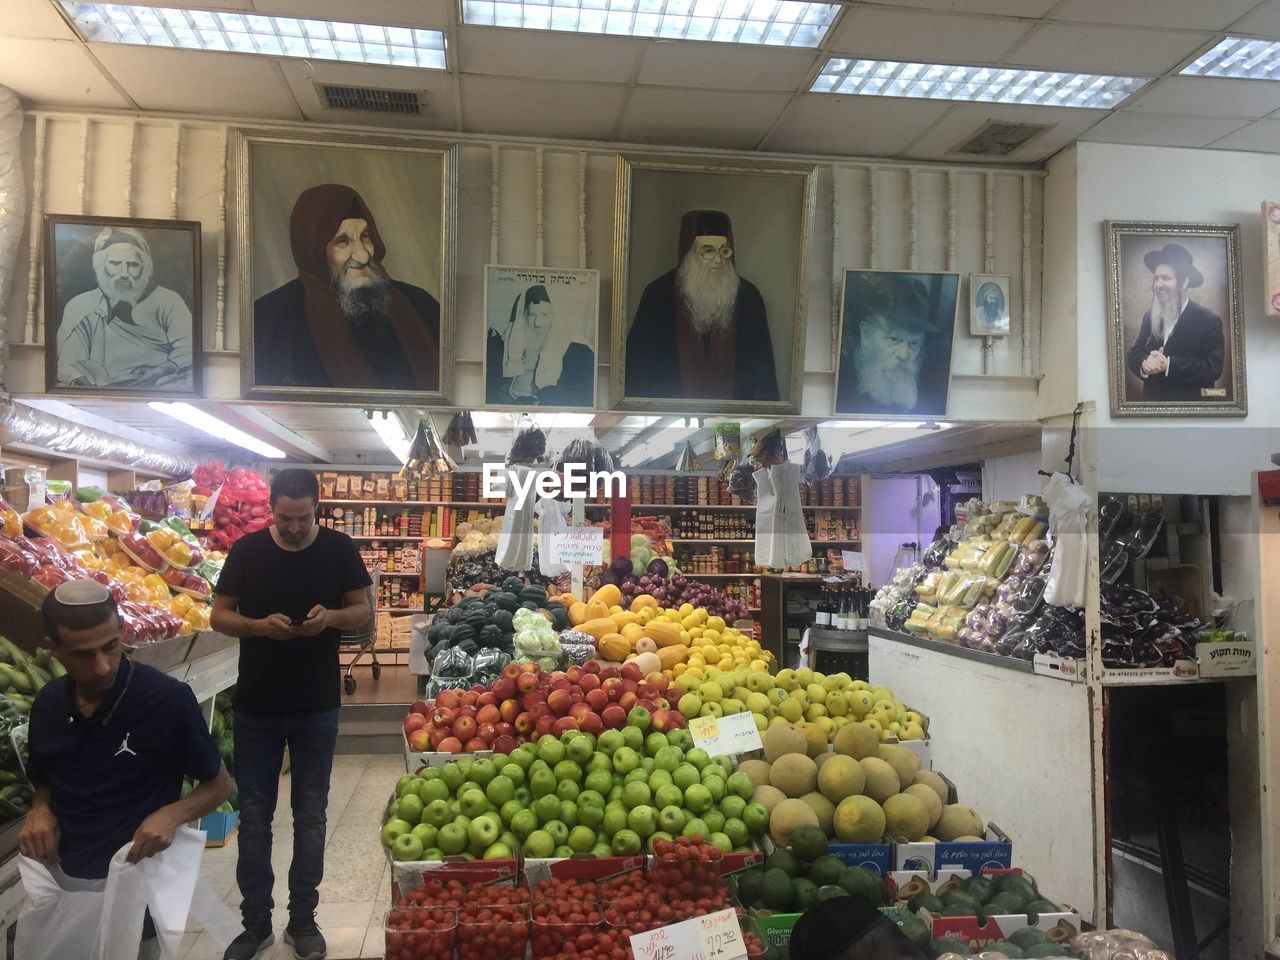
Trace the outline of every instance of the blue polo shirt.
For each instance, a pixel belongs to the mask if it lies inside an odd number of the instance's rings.
[[[205,782],[217,776],[222,760],[190,687],[154,668],[123,659],[115,683],[91,717],[84,717],[76,707],[69,676],[48,683],[36,697],[30,716],[28,776],[34,784],[50,787],[52,810],[59,823],[61,867],[70,876],[89,879],[106,878],[111,857],[130,840],[143,820],[157,810],[179,799],[183,777]]]

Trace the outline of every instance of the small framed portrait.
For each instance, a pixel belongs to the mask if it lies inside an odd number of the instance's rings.
[[[1007,336],[1011,333],[1010,312],[1010,277],[1000,275],[970,274],[969,279],[969,331],[971,335],[981,337]]]
[[[1280,317],[1280,202],[1264,201],[1262,205],[1263,246],[1264,252],[1264,306],[1266,315],[1270,317]]]
[[[488,265],[485,269],[485,311],[487,330],[484,366],[487,406],[520,409],[535,407],[590,410],[594,408],[599,304],[599,270]]]
[[[953,342],[959,287],[958,273],[872,270],[848,270],[844,274],[835,412],[881,418],[946,416]]]
[[[200,223],[184,221],[48,214],[43,217],[46,345],[46,391],[52,393],[199,397],[201,390],[201,338]]]
[[[452,384],[454,284],[456,150],[452,147],[377,135],[310,139],[291,132],[241,131],[237,137],[237,174],[239,203],[238,258],[240,291],[242,391],[247,398],[357,403],[406,404],[446,401]]]
[[[614,406],[620,409],[706,413],[799,413],[809,244],[813,218],[815,173],[812,165],[708,160],[697,161],[625,156],[619,158],[614,272],[611,376]]]
[[[1239,225],[1107,221],[1104,225],[1107,260],[1108,310],[1112,416],[1243,416],[1247,414],[1244,327],[1240,306]]]

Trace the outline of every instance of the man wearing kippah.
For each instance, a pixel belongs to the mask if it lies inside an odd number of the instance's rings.
[[[45,598],[42,611],[48,646],[67,673],[45,685],[34,701],[30,717],[28,775],[36,791],[17,845],[22,855],[60,866],[67,876],[85,879],[105,879],[113,855],[129,844],[128,862],[137,862],[169,848],[178,827],[213,811],[230,796],[231,782],[190,686],[148,666],[122,658],[121,631],[115,600],[104,586],[90,579],[62,583]],[[186,798],[179,798],[184,777],[199,783]]]

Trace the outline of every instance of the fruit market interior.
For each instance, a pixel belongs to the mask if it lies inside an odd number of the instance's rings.
[[[1280,670],[1264,653],[1279,627],[1280,517],[1280,212],[1276,0],[1107,5],[1088,0],[883,0],[530,4],[509,0],[372,0],[356,10],[324,0],[171,0],[125,4],[9,0],[0,39],[0,944],[16,958],[301,958],[957,960],[1280,958],[1280,750],[1274,741]]]

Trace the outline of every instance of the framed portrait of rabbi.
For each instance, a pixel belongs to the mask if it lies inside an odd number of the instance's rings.
[[[849,270],[844,273],[841,309],[841,331],[837,373],[835,413],[873,416],[877,418],[946,416],[953,340],[960,276],[955,273],[908,272],[880,270]]]
[[[799,409],[809,244],[813,219],[814,168],[807,165],[673,160],[625,157],[619,158],[613,308],[612,394],[615,408],[702,413],[797,413]]]
[[[242,391],[247,398],[391,403],[447,400],[452,384],[454,284],[456,150],[448,145],[435,146],[388,137],[366,137],[347,143],[338,138],[308,139],[285,133],[239,131],[237,138]]]
[[[1243,317],[1240,302],[1239,225],[1107,221],[1104,225],[1107,262],[1111,416],[1245,416],[1247,412]]]

